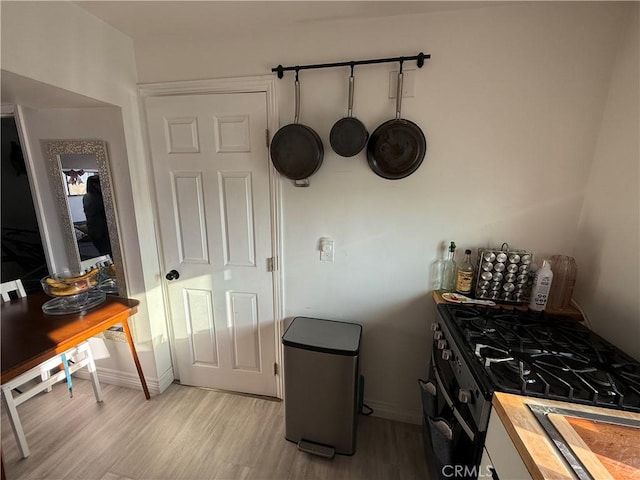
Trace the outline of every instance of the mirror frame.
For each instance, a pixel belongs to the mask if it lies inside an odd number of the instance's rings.
[[[80,270],[81,259],[75,234],[66,192],[62,183],[63,173],[60,155],[71,154],[95,155],[100,181],[112,252],[112,259],[116,267],[116,275],[119,295],[126,296],[126,287],[122,255],[119,238],[119,231],[117,223],[117,212],[113,193],[106,142],[101,140],[81,140],[42,140],[41,144],[48,163],[49,179],[52,186],[56,205],[64,236],[66,253],[69,260],[76,262],[77,270]]]

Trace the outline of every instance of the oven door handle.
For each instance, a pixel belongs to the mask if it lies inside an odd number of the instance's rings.
[[[432,361],[433,369],[435,376],[439,389],[443,396],[447,404],[452,410],[454,416],[464,431],[473,442],[475,438],[475,432],[472,430],[459,412],[454,405],[450,397],[446,391],[444,385],[438,372],[438,370],[434,361],[433,352],[432,354]]]

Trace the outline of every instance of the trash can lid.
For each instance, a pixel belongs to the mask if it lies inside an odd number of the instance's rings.
[[[283,345],[326,353],[353,356],[358,355],[362,329],[361,325],[353,323],[302,317],[295,317],[282,338]]]

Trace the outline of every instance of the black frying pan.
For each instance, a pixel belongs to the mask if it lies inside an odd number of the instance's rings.
[[[322,142],[318,134],[309,127],[298,123],[299,116],[300,90],[298,77],[296,71],[295,90],[295,116],[294,123],[286,125],[278,130],[271,141],[270,150],[271,158],[276,170],[289,179],[296,180],[306,179],[316,172],[322,164],[324,151]]]
[[[398,81],[396,107],[396,118],[382,124],[372,133],[367,146],[367,157],[369,165],[374,172],[381,177],[394,180],[409,176],[418,169],[425,157],[427,146],[424,134],[418,125],[408,120],[401,118],[401,107],[403,80],[402,68],[398,75]]]
[[[369,135],[367,130],[361,121],[352,116],[354,89],[353,65],[351,68],[351,74],[349,78],[349,87],[348,110],[347,116],[337,121],[333,126],[330,132],[330,143],[333,150],[339,155],[345,157],[351,157],[359,153],[366,146]]]

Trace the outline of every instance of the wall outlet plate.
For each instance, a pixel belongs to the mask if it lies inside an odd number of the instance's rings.
[[[333,262],[334,260],[334,242],[331,238],[324,237],[320,239],[320,261]]]

